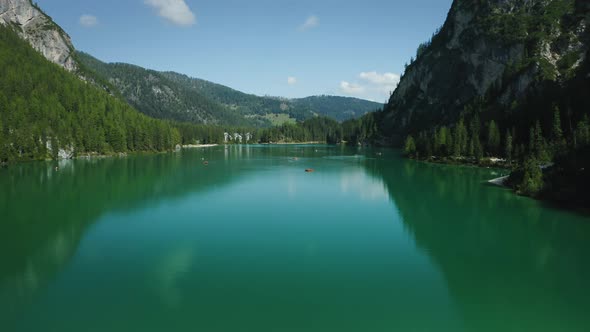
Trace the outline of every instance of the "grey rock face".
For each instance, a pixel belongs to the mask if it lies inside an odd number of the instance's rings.
[[[49,60],[63,67],[69,71],[74,71],[79,67],[72,57],[74,49],[69,36],[45,14],[32,4],[30,0],[0,0],[0,24],[11,25],[16,29],[18,33]]]
[[[544,0],[492,0],[480,2],[461,0],[455,0],[440,33],[418,58],[415,62],[408,67],[396,90],[392,95],[386,109],[385,126],[393,135],[396,142],[408,132],[424,130],[430,125],[450,124],[457,120],[465,105],[477,98],[483,97],[493,85],[502,85],[502,95],[496,102],[506,105],[523,96],[535,82],[535,78],[539,73],[539,65],[528,70],[521,71],[510,83],[501,82],[508,67],[520,62],[527,57],[526,45],[522,42],[509,43],[491,37],[488,28],[483,24],[487,18],[517,12],[529,13],[535,8],[546,6],[551,2]],[[557,30],[550,32],[538,51],[539,57],[553,67],[555,79],[559,81],[558,61],[571,52],[577,53],[580,60],[571,67],[576,68],[581,62],[587,49],[580,40],[586,29],[586,23],[583,19],[576,28],[566,32]],[[562,45],[568,36],[567,45]]]

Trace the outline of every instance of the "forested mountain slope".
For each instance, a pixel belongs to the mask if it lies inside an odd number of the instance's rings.
[[[11,27],[0,25],[0,162],[53,158],[69,158],[75,155],[90,153],[109,153],[133,151],[161,151],[171,149],[181,141],[179,132],[168,123],[160,120],[156,120],[139,113],[129,105],[92,84],[80,80],[78,76],[51,62],[38,52]]]
[[[212,99],[232,109],[236,109],[239,113],[249,117],[256,116],[263,116],[267,114],[287,114],[292,118],[301,121],[314,116],[326,116],[341,121],[360,117],[368,113],[383,108],[382,104],[356,98],[324,95],[293,99],[267,96],[262,97],[244,93],[222,85],[172,72],[163,72],[166,76],[184,85],[189,86]]]
[[[575,94],[567,97],[564,91],[578,74],[582,76],[588,71],[584,64],[587,58],[589,33],[588,24],[588,2],[583,0],[493,0],[483,1],[455,0],[443,26],[430,41],[420,46],[415,59],[408,66],[398,87],[389,100],[383,125],[398,143],[406,135],[441,125],[453,125],[463,115],[467,116],[480,113],[483,121],[495,119],[504,130],[516,125],[526,130],[518,136],[526,141],[529,128],[538,118],[544,128],[548,128],[552,119],[554,107],[562,109],[562,115],[571,114],[574,119],[564,118],[568,123],[580,118],[579,114],[588,109],[589,98],[577,98]]]
[[[519,193],[535,196],[546,197],[564,204],[587,207],[590,202],[587,192],[590,185],[590,53],[590,3],[586,0],[496,0],[480,1],[454,0],[444,26],[429,41],[418,48],[416,59],[411,61],[383,113],[374,115],[380,125],[380,138],[397,145],[403,143],[406,154],[416,158],[450,162],[486,164],[499,162],[514,169],[509,182]]]
[[[133,65],[120,63],[106,64],[85,53],[78,53],[78,57],[84,65],[101,78],[107,80],[124,98],[131,105],[146,115],[158,118],[205,124],[254,125],[253,122],[240,116],[199,92],[174,81],[157,71],[149,70]]]
[[[172,72],[159,72],[123,63],[105,63],[85,53],[77,53],[82,63],[117,88],[128,102],[145,114],[156,117],[198,123],[244,125],[267,127],[287,119],[294,121],[302,121],[317,116],[327,116],[340,121],[358,117],[381,108],[381,104],[359,99],[333,96],[318,96],[299,99],[291,99],[276,97],[263,97],[244,93],[222,85]]]

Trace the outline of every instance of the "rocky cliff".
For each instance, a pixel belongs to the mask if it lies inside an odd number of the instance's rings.
[[[61,66],[70,71],[76,71],[78,66],[73,57],[74,49],[69,36],[48,16],[29,0],[0,0],[0,24],[9,25],[13,26],[22,38],[26,39],[34,48],[45,56],[49,60]]]
[[[429,42],[421,45],[414,61],[408,65],[397,89],[393,94],[387,106],[383,125],[397,143],[404,135],[441,125],[454,124],[467,105],[479,99],[508,110],[543,82],[549,81],[560,84],[570,79],[585,60],[588,50],[588,14],[589,6],[587,0],[454,0],[445,23]]]

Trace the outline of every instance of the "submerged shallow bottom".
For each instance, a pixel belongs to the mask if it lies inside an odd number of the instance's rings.
[[[590,327],[590,271],[587,255],[590,251],[590,221],[581,216],[552,209],[498,187],[487,185],[486,181],[501,175],[501,171],[427,164],[401,159],[396,151],[296,145],[292,146],[223,146],[186,150],[176,154],[65,162],[56,173],[54,165],[43,163],[22,164],[0,170],[0,207],[3,217],[0,223],[0,329],[4,331],[482,331],[587,331]]]

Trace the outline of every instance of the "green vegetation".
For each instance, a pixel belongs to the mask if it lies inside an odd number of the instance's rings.
[[[517,43],[524,43],[528,45],[532,51],[536,51],[540,43],[544,41],[549,40],[551,35],[556,31],[567,32],[571,22],[571,18],[575,13],[575,0],[555,0],[543,5],[521,6],[515,10],[509,10],[492,8],[488,8],[488,12],[493,12],[481,20],[480,27],[490,37],[497,42],[507,45],[511,45]],[[492,3],[487,6],[495,6]]]
[[[415,155],[416,153],[416,146],[414,138],[410,135],[406,138],[406,140],[404,146],[404,154],[407,156]]]
[[[152,119],[140,114],[125,103],[109,95],[104,91],[83,82],[76,76],[49,62],[9,27],[0,26],[0,162],[55,158],[60,149],[78,154],[95,153],[103,154],[133,151],[161,151],[170,150],[181,141],[180,132],[169,123]]]
[[[381,110],[366,115],[359,119],[354,119],[346,121],[342,123],[327,117],[315,117],[295,124],[289,123],[276,127],[264,129],[252,130],[255,140],[264,143],[277,143],[320,142],[334,144],[345,143],[351,145],[359,145],[378,144],[382,139],[377,124],[382,114]]]
[[[523,175],[522,179],[517,187],[518,191],[523,194],[531,196],[536,196],[543,187],[543,175],[541,170],[539,166],[539,162],[533,157],[529,155],[524,162],[523,169]]]
[[[313,116],[307,120],[296,123],[285,114],[267,114],[286,124],[268,129],[255,129],[254,124],[246,121],[245,126],[238,126],[242,121],[232,121],[229,116],[224,121],[234,125],[224,126],[209,124],[196,125],[192,123],[157,120],[141,114],[116,96],[110,94],[113,88],[88,68],[99,66],[90,64],[91,57],[82,66],[84,77],[91,78],[92,83],[87,83],[57,65],[52,64],[9,28],[0,26],[0,162],[6,162],[57,158],[60,151],[68,157],[72,155],[123,153],[137,151],[162,151],[171,150],[178,144],[207,144],[224,142],[224,133],[251,133],[250,142],[292,142],[315,141],[337,143],[343,140],[343,124],[329,118]],[[141,88],[154,90],[154,86],[139,84],[146,73],[154,81],[167,78],[157,73],[126,65],[111,65],[120,72],[127,72],[129,78],[135,73],[142,73],[135,78]],[[216,112],[221,109],[214,102],[208,103],[193,91],[187,91],[184,100],[193,100],[209,112]],[[347,128],[355,131],[350,136],[367,138],[366,131],[347,123]],[[137,104],[148,108],[159,104],[162,100],[136,100]],[[158,109],[154,108],[151,115],[158,116]],[[166,88],[162,86],[161,91],[165,94]],[[228,114],[226,109],[219,114]]]
[[[318,117],[295,124],[285,124],[281,126],[262,130],[259,134],[260,142],[265,143],[277,143],[300,142],[315,142],[338,143],[342,141],[342,129],[340,123],[330,118]]]
[[[315,96],[298,99],[290,99],[266,96],[262,97],[241,92],[222,85],[172,72],[164,72],[162,75],[175,82],[192,89],[245,117],[256,115],[263,117],[270,115],[285,115],[300,122],[315,116],[321,116],[330,117],[338,121],[342,121],[358,117],[381,108],[381,104],[355,98],[331,96]]]
[[[359,117],[382,107],[378,103],[352,98],[329,96],[317,96],[299,99],[290,99],[266,96],[262,97],[241,92],[222,85],[172,72],[159,72],[132,65],[119,63],[107,64],[85,53],[76,53],[81,63],[95,72],[101,78],[112,83],[125,99],[133,106],[143,113],[154,117],[202,124],[265,127],[283,124],[285,119],[293,119],[300,122],[318,116],[328,116],[340,121]]]
[[[510,184],[521,194],[563,202],[576,202],[577,206],[590,205],[587,193],[590,185],[587,172],[590,100],[588,96],[590,89],[590,30],[584,29],[590,18],[588,2],[577,0],[554,0],[543,2],[478,2],[469,4],[455,0],[448,20],[430,41],[420,45],[406,72],[412,74],[409,79],[402,78],[403,92],[398,89],[385,109],[383,119],[378,125],[379,136],[404,149],[404,153],[411,158],[447,163],[465,163],[484,166],[498,166],[512,168]],[[462,27],[458,36],[455,24],[466,12],[474,18]],[[499,65],[504,67],[503,71],[493,71]],[[494,65],[482,63],[489,60],[493,61]]]
[[[94,72],[93,76],[110,82],[114,87],[127,101],[132,106],[141,112],[149,116],[161,119],[215,125],[255,125],[255,121],[250,121],[238,115],[209,98],[168,78],[160,72],[145,69],[133,65],[117,63],[113,64],[106,64],[84,53],[77,53],[77,57],[88,70]]]
[[[288,114],[284,114],[280,113],[282,114],[266,114],[266,115],[262,117],[270,122],[272,126],[279,126],[285,124],[295,124],[297,119],[291,118]]]
[[[364,115],[382,108],[382,104],[377,103],[355,98],[347,97],[329,96],[323,95],[321,96],[314,96],[298,99],[291,100],[292,107],[299,109],[306,109],[318,115],[332,118],[338,121],[343,121],[360,118]]]
[[[469,163],[483,165],[493,164],[497,166],[512,167],[514,171],[511,182],[519,193],[532,196],[541,196],[548,193],[548,189],[544,185],[544,174],[541,170],[542,166],[555,166],[547,168],[549,175],[556,169],[563,169],[563,165],[567,164],[568,169],[585,172],[587,158],[579,156],[587,152],[590,145],[590,134],[588,124],[588,116],[584,115],[577,123],[574,130],[564,132],[561,114],[557,108],[553,114],[552,123],[545,126],[551,128],[550,134],[544,134],[543,127],[540,120],[534,121],[528,131],[520,130],[515,127],[505,129],[505,137],[500,137],[500,129],[492,119],[489,123],[482,124],[478,115],[473,116],[470,120],[469,130],[465,129],[463,117],[454,127],[441,126],[429,131],[419,132],[416,142],[411,134],[407,136],[404,146],[404,153],[409,157],[421,159],[454,163]],[[577,181],[569,177],[570,183],[558,183],[554,181],[552,188],[563,186],[573,186]],[[487,134],[483,135],[479,129],[482,125],[488,128]],[[492,161],[491,157],[498,158],[496,162]],[[520,141],[515,141],[514,137],[518,137]],[[579,187],[584,182],[578,182]],[[572,159],[573,154],[578,157]],[[525,139],[529,142],[524,144]]]

